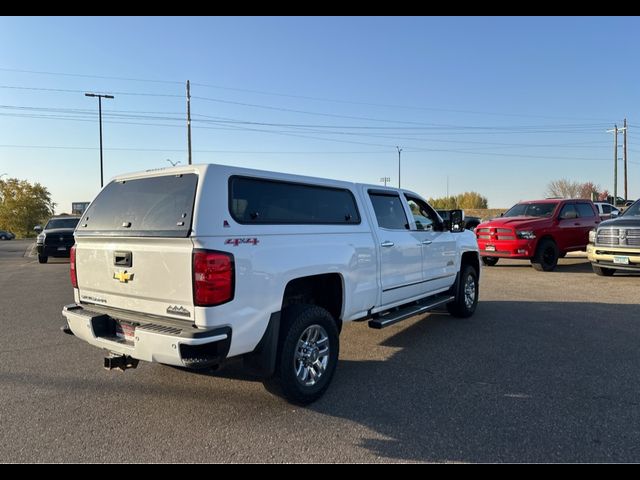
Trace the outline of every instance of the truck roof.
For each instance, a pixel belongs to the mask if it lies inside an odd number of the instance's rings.
[[[123,181],[141,178],[147,178],[157,176],[163,176],[169,174],[178,174],[195,173],[200,175],[204,175],[210,170],[215,170],[227,174],[254,176],[264,177],[286,181],[316,184],[345,188],[352,188],[359,185],[378,190],[401,191],[411,194],[416,194],[410,190],[394,187],[371,184],[351,182],[341,180],[284,173],[280,172],[217,164],[194,164],[189,165],[152,169],[119,175],[112,178],[111,181]]]

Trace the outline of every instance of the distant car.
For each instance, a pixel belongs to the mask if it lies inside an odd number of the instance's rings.
[[[49,257],[69,257],[71,248],[75,244],[74,231],[79,221],[80,217],[75,217],[65,216],[51,218],[38,236],[36,240],[39,263],[47,263]],[[36,231],[41,230],[37,226]]]
[[[625,208],[630,206],[634,204],[635,202],[635,200],[626,200],[623,205]]]
[[[15,235],[12,232],[4,230],[0,230],[0,240],[10,240],[15,239]]]
[[[617,208],[609,203],[605,202],[593,202],[597,209],[600,217],[604,220],[614,218],[620,215],[621,211]]]
[[[477,217],[469,216],[464,215],[464,221],[465,229],[472,231],[474,231],[477,226],[481,223],[481,219]],[[437,210],[438,214],[440,215],[443,220],[450,220],[450,210]]]

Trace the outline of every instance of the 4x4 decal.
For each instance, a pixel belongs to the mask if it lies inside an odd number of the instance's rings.
[[[225,245],[229,245],[238,246],[242,244],[250,244],[256,246],[259,242],[260,241],[256,238],[230,238],[225,241]]]

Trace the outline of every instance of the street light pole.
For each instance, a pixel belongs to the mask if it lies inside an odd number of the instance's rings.
[[[99,100],[99,128],[100,150],[100,173],[101,189],[104,183],[103,176],[103,152],[102,129],[102,113],[101,104],[102,98],[110,99],[114,99],[114,96],[110,95],[97,94],[91,93],[85,93],[85,96],[90,97],[97,97]]]

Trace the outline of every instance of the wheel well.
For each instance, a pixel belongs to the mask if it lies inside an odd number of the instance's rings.
[[[468,252],[464,252],[462,256],[461,263],[461,270],[464,265],[469,265],[473,267],[479,276],[480,271],[479,258],[476,252]]]
[[[557,247],[558,245],[558,244],[554,238],[550,235],[546,234],[548,235],[543,235],[543,236],[539,238],[536,244],[536,252],[538,248],[542,241],[549,240],[556,244]]]
[[[342,277],[336,273],[324,274],[298,278],[290,281],[287,285],[285,289],[282,306],[283,310],[290,305],[301,304],[310,304],[319,306],[326,309],[333,317],[336,321],[340,330],[341,324],[341,318],[343,302],[343,286]]]

